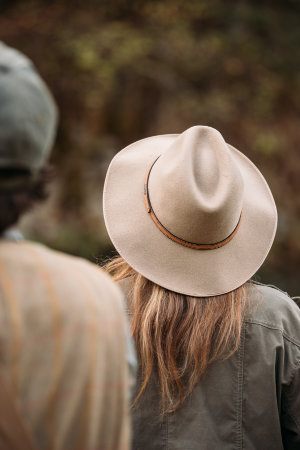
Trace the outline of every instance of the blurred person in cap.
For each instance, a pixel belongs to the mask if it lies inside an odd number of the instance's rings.
[[[50,250],[42,245],[23,240],[19,233],[11,229],[22,215],[37,201],[46,198],[47,167],[46,162],[54,140],[57,122],[57,111],[53,98],[29,59],[19,52],[0,42],[0,281],[0,450],[49,450],[125,450],[129,448],[128,390],[131,378],[128,368],[128,361],[134,367],[134,354],[128,339],[120,292],[107,275],[87,261]]]

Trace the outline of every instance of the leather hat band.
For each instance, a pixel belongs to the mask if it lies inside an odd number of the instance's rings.
[[[178,244],[182,245],[182,246],[197,250],[213,250],[224,246],[232,240],[236,233],[239,227],[241,220],[241,214],[237,224],[231,234],[221,241],[214,243],[205,244],[201,243],[193,243],[182,239],[178,237],[173,234],[160,222],[155,213],[152,207],[149,195],[149,191],[148,186],[150,174],[153,167],[156,162],[160,156],[152,163],[150,168],[146,174],[144,185],[144,201],[146,209],[150,217],[156,226],[165,236]]]

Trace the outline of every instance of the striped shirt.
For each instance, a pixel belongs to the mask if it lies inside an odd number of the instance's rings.
[[[9,382],[12,399],[34,446],[40,450],[127,450],[129,446],[129,433],[128,394],[129,378],[126,349],[126,324],[121,295],[118,289],[102,271],[92,264],[79,258],[68,256],[31,242],[0,239],[0,371]]]

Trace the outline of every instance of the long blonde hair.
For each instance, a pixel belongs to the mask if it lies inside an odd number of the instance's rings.
[[[135,342],[140,361],[141,383],[134,404],[136,404],[146,389],[154,370],[157,372],[161,395],[161,410],[163,414],[173,412],[180,407],[204,374],[212,362],[230,357],[239,347],[242,325],[246,308],[247,288],[246,284],[231,292],[220,296],[199,298],[184,295],[167,290],[147,279],[130,267],[128,263],[121,257],[116,257],[105,265],[106,270],[112,275],[116,282],[130,277],[131,287],[128,297],[128,305],[131,316],[131,329]]]

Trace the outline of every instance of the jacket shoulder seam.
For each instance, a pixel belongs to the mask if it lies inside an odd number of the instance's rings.
[[[284,339],[290,342],[295,345],[300,349],[300,341],[299,341],[288,334],[287,334],[285,330],[279,326],[270,322],[266,322],[252,319],[246,319],[245,322],[251,324],[262,326],[262,327],[274,330],[281,332],[282,335]]]
[[[255,285],[260,286],[264,288],[264,287],[273,289],[279,292],[285,296],[290,298],[289,294],[276,286],[271,284],[266,284],[258,282],[259,281],[252,280],[252,284]]]

